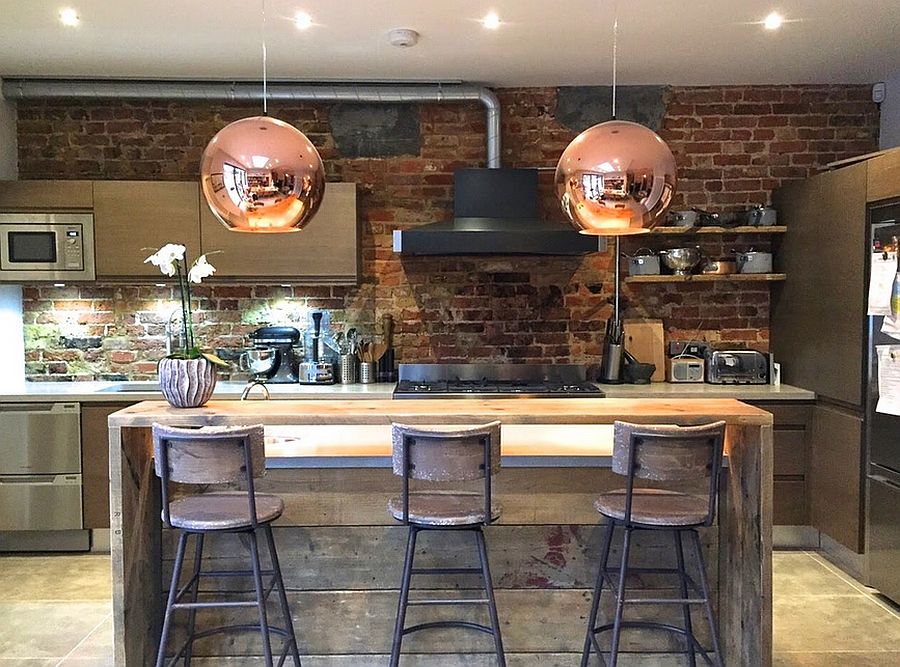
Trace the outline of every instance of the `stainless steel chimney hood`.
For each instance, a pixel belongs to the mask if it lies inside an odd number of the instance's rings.
[[[538,189],[538,171],[533,169],[494,168],[490,169],[464,169],[454,172],[454,219],[393,232],[393,250],[404,255],[482,255],[505,254],[541,255],[580,255],[606,250],[606,238],[579,234],[566,223],[546,221],[539,218]]]

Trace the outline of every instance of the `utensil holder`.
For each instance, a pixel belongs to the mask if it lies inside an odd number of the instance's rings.
[[[375,383],[377,378],[376,365],[374,362],[360,362],[359,367],[359,381],[363,384]]]
[[[359,371],[358,364],[358,358],[352,354],[340,354],[340,363],[339,376],[341,384],[353,384],[358,382]]]

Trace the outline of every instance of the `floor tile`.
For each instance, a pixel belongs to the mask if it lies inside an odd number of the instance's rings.
[[[103,659],[111,658],[113,651],[113,634],[112,617],[111,612],[67,657],[66,665],[70,661],[87,660],[91,659],[98,663],[98,667]]]
[[[22,602],[1,602],[0,607],[0,649],[0,656],[7,658],[62,658],[70,652],[110,614],[110,604],[106,602],[28,603]]]
[[[94,600],[102,601],[111,599],[111,569],[109,556],[101,554],[84,554],[80,555],[23,556],[0,556],[0,601],[59,601],[63,600],[80,601]]]
[[[894,667],[900,664],[900,652],[886,652],[865,653],[855,652],[822,652],[800,653],[776,653],[774,659],[774,667]]]
[[[861,595],[862,591],[827,567],[824,561],[817,560],[809,553],[802,551],[790,551],[788,552],[776,552],[773,556],[773,592],[776,597],[855,595]]]
[[[867,596],[861,594],[856,596],[792,596],[776,595],[774,599],[774,647],[776,652],[791,651],[821,651],[824,647],[847,651],[875,651],[892,649],[900,645],[900,623],[895,616]]]
[[[42,658],[10,658],[0,657],[0,667],[55,667],[59,660],[55,658],[50,659]]]

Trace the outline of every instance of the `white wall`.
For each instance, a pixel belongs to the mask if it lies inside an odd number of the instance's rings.
[[[5,100],[0,92],[0,180],[15,180],[17,176],[17,150],[16,127],[16,110],[14,104]]]
[[[900,70],[885,79],[886,91],[886,100],[880,104],[880,146],[882,150],[900,146]]]

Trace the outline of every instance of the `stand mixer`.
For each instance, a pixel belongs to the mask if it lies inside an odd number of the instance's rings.
[[[243,352],[238,360],[241,370],[253,372],[253,381],[259,383],[296,383],[298,379],[296,359],[294,349],[300,339],[300,333],[295,327],[263,327],[248,335],[254,344],[254,348]]]

